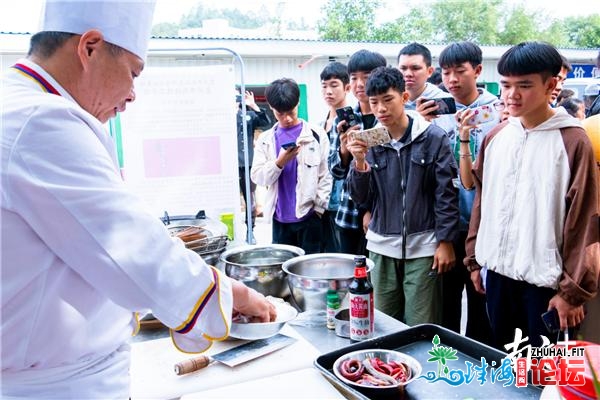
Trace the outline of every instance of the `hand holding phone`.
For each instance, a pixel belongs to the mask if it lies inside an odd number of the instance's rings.
[[[281,145],[281,147],[285,150],[293,149],[293,148],[297,147],[297,146],[296,142],[289,142]]]
[[[347,126],[345,127],[344,131],[348,129],[348,128],[356,125],[359,123],[358,118],[354,112],[352,107],[350,106],[345,106],[347,107],[340,108],[336,110],[336,113],[340,121],[345,121]]]
[[[353,131],[349,133],[350,137],[353,139],[358,139],[363,141],[366,143],[367,147],[371,147],[391,142],[391,138],[387,129],[382,126],[360,131]]]
[[[541,317],[547,329],[551,333],[557,333],[560,329],[560,323],[558,313],[556,309],[552,307],[552,309],[542,314]]]
[[[438,108],[430,113],[428,115],[432,115],[455,114],[457,110],[456,109],[456,104],[454,98],[450,97],[442,97],[444,98],[426,99],[422,99],[422,103],[426,102],[433,99],[435,106],[436,104]]]
[[[492,121],[496,118],[496,113],[494,112],[494,108],[491,104],[489,105],[485,105],[478,107],[472,109],[473,114],[466,123],[469,125],[477,125]]]

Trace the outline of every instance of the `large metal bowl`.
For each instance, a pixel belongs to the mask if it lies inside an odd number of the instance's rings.
[[[304,255],[304,250],[293,246],[277,244],[269,245],[246,245],[232,248],[221,254],[220,259],[224,265],[226,275],[242,282],[266,296],[272,296],[281,298],[285,297],[289,294],[286,274],[282,269],[282,264],[286,261],[298,256]]]
[[[301,311],[326,311],[326,297],[328,289],[335,289],[342,300],[345,296],[354,273],[354,255],[337,253],[323,253],[299,256],[284,262],[282,268],[288,276],[288,282],[292,298]],[[367,258],[367,271],[371,271],[375,264]]]

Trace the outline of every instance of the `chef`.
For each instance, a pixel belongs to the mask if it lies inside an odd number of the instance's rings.
[[[41,31],[32,37],[28,56],[7,70],[2,78],[1,197],[1,340],[1,398],[128,398],[130,353],[127,341],[139,328],[138,312],[149,310],[171,330],[172,343],[182,351],[193,353],[205,351],[213,341],[227,338],[233,310],[267,321],[275,319],[275,308],[260,294],[205,264],[199,255],[187,249],[179,239],[173,239],[157,217],[148,213],[142,201],[128,191],[120,177],[114,142],[102,126],[135,99],[134,80],[143,71],[154,8],[153,0],[46,0]]]

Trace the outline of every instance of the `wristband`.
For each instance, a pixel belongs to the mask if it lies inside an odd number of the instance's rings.
[[[462,143],[470,143],[470,139],[465,140],[461,139],[459,139],[459,142]]]
[[[468,272],[472,272],[474,271],[481,270],[482,267],[475,263],[473,264],[467,265],[466,268]]]

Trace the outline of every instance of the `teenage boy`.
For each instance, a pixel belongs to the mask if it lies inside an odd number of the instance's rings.
[[[598,188],[595,173],[595,161],[591,144],[581,125],[561,108],[553,109],[547,101],[555,86],[562,62],[560,54],[551,44],[537,42],[524,42],[512,47],[502,55],[496,67],[501,77],[502,97],[510,115],[507,120],[492,130],[484,139],[473,171],[477,188],[467,243],[467,256],[465,260],[476,288],[482,292],[480,266],[487,266],[486,286],[487,302],[495,346],[504,350],[503,346],[514,341],[516,327],[520,328],[533,346],[541,346],[541,335],[555,342],[557,333],[551,334],[544,325],[541,314],[553,309],[557,311],[561,330],[576,326],[584,318],[583,304],[597,293],[600,256],[597,246],[587,246],[598,241]]]
[[[404,105],[408,98],[403,77],[396,67],[379,67],[371,73],[366,88],[371,108],[381,125],[387,128],[391,137],[390,143],[368,148],[365,142],[357,139],[349,139],[348,146],[354,158],[348,177],[350,193],[357,203],[370,205],[372,213],[366,236],[369,258],[376,264],[370,275],[374,286],[376,308],[410,325],[425,323],[439,323],[440,313],[436,277],[452,268],[455,258],[452,244],[456,237],[459,216],[457,194],[452,180],[456,177],[456,167],[445,132],[427,121],[414,111],[405,111]]]
[[[565,56],[561,55],[562,64],[559,72],[556,77],[556,86],[551,94],[549,102],[553,106],[557,106],[558,102],[557,99],[562,89],[563,84],[567,77],[568,73],[573,70],[572,66]]]
[[[451,43],[442,50],[439,59],[444,86],[455,101],[457,109],[457,114],[444,114],[431,121],[445,130],[450,140],[453,154],[460,168],[460,179],[456,183],[459,190],[459,201],[460,219],[458,240],[454,243],[458,261],[456,268],[442,277],[443,318],[442,325],[459,333],[461,325],[462,295],[465,288],[467,295],[467,312],[466,335],[481,342],[490,343],[491,336],[484,296],[476,292],[471,282],[469,273],[462,263],[465,253],[465,244],[473,201],[475,194],[471,175],[472,161],[477,155],[483,137],[500,122],[500,111],[495,109],[500,100],[485,89],[477,87],[477,80],[482,71],[482,52],[479,46],[472,42],[464,41]],[[481,122],[470,120],[477,116],[486,116]],[[426,113],[428,104],[423,104]]]
[[[329,152],[329,141],[323,129],[298,118],[298,107],[300,96],[299,86],[293,79],[283,78],[272,82],[265,90],[266,99],[277,121],[272,128],[262,133],[257,140],[251,174],[252,180],[257,184],[267,187],[264,209],[264,216],[272,220],[272,243],[287,244],[302,248],[308,254],[321,252],[321,216],[328,205],[331,188],[331,176],[328,170],[327,159]]]
[[[348,71],[350,78],[350,91],[359,102],[353,111],[360,123],[350,128],[345,121],[339,121],[336,127],[339,134],[335,141],[335,145],[329,156],[329,169],[334,179],[344,180],[341,196],[341,203],[335,218],[338,229],[340,248],[341,253],[356,254],[366,254],[365,227],[370,217],[370,212],[365,208],[360,209],[350,195],[345,181],[348,173],[352,155],[347,148],[348,133],[352,131],[372,128],[376,123],[376,119],[371,110],[368,97],[365,91],[366,83],[371,71],[378,67],[388,65],[385,57],[378,53],[363,49],[358,51],[351,56],[348,62]]]
[[[320,74],[322,96],[329,108],[328,112],[325,119],[321,125],[327,133],[330,144],[330,151],[335,148],[335,141],[338,135],[336,127],[338,122],[336,110],[346,106],[347,102],[346,98],[350,88],[348,70],[346,64],[335,61],[327,64]],[[328,253],[341,251],[338,231],[335,221],[335,215],[340,206],[340,198],[342,186],[344,180],[333,178],[329,203],[326,211],[324,212],[322,220],[323,226],[323,244],[322,251]]]
[[[405,105],[405,110],[415,110],[417,105],[416,102],[419,98],[431,99],[443,97],[448,97],[449,95],[434,84],[427,82],[434,72],[434,68],[432,65],[432,59],[430,50],[422,44],[414,42],[403,47],[398,54],[398,68],[401,72],[405,81],[406,86],[406,90],[409,94],[409,98]]]

